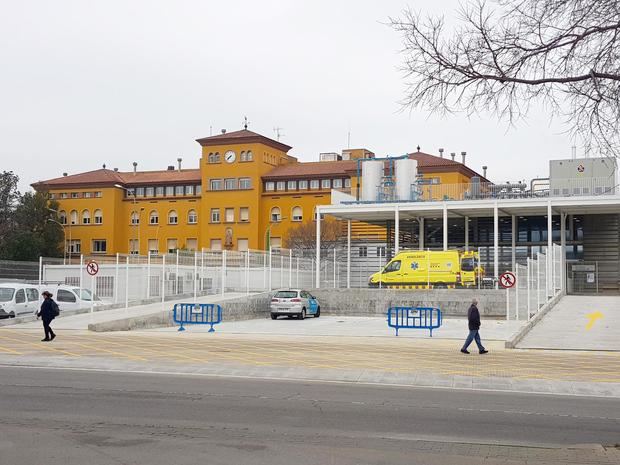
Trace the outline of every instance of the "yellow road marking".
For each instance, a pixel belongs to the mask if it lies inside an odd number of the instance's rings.
[[[53,343],[34,343],[17,339],[6,337],[8,336],[0,336],[0,338],[8,340],[35,347],[39,349],[46,350],[50,350],[56,352],[63,353],[72,356],[76,357],[80,357],[80,355],[67,351],[61,349],[57,349],[51,346]]]

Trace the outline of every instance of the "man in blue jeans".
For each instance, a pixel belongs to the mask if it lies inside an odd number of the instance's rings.
[[[473,340],[475,341],[478,347],[480,354],[485,354],[489,352],[484,348],[481,342],[479,334],[479,330],[481,323],[480,318],[480,314],[477,305],[478,301],[474,298],[471,305],[468,310],[468,318],[469,334],[461,350],[462,353],[467,354],[471,353],[467,349]]]

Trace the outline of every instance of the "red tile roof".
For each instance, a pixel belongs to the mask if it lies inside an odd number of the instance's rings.
[[[244,130],[236,131],[203,138],[195,140],[202,146],[209,146],[230,144],[255,143],[261,143],[287,153],[292,147],[259,134],[245,129]]]

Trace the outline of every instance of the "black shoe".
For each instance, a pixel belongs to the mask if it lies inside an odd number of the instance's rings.
[[[483,350],[482,350],[478,353],[483,354],[487,354],[488,352],[489,351],[485,349]]]
[[[45,338],[40,341],[42,342],[47,342],[51,341],[51,339]]]
[[[470,354],[470,352],[469,351],[465,349],[461,349],[460,352],[464,354]]]
[[[56,336],[57,335],[53,334],[52,335],[50,339],[50,341],[54,340]]]

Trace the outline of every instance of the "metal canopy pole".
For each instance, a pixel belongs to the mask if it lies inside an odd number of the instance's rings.
[[[566,221],[567,213],[561,213],[561,239],[560,243],[561,247],[560,270],[560,291],[563,291],[566,287],[565,271],[566,241]]]
[[[419,244],[419,250],[424,250],[424,217],[418,217],[419,229],[419,240],[418,238]]]
[[[336,286],[336,266],[337,260],[336,247],[334,247],[333,252],[333,287],[335,290]]]
[[[399,237],[400,233],[399,214],[399,209],[397,204],[395,207],[395,234],[394,251],[394,255],[397,255],[399,252]]]
[[[494,270],[495,288],[498,289],[499,267],[499,226],[498,209],[497,202],[495,202],[493,210],[494,218],[493,240],[494,246]]]
[[[115,275],[114,292],[114,303],[118,303],[118,295],[119,267],[119,253],[116,253]]]
[[[464,221],[465,241],[465,251],[469,251],[469,217],[467,216],[465,216]]]
[[[551,260],[552,260],[553,239],[552,224],[552,209],[551,202],[549,199],[547,207],[547,238],[548,246],[547,244],[548,251],[546,255],[546,269],[547,273],[546,284],[546,295],[545,302],[550,294],[549,277],[553,278],[554,273]]]
[[[321,237],[321,221],[320,208],[318,205],[316,208],[316,279],[316,288],[319,289],[320,287],[320,259]]]
[[[512,260],[512,270],[516,270],[516,241],[517,227],[517,223],[516,216],[512,214],[511,219],[511,233],[512,239],[511,244]]]
[[[347,223],[347,288],[350,288],[351,266],[351,220],[348,220]]]
[[[447,202],[444,202],[443,207],[443,250],[446,251],[448,250],[448,215]]]

